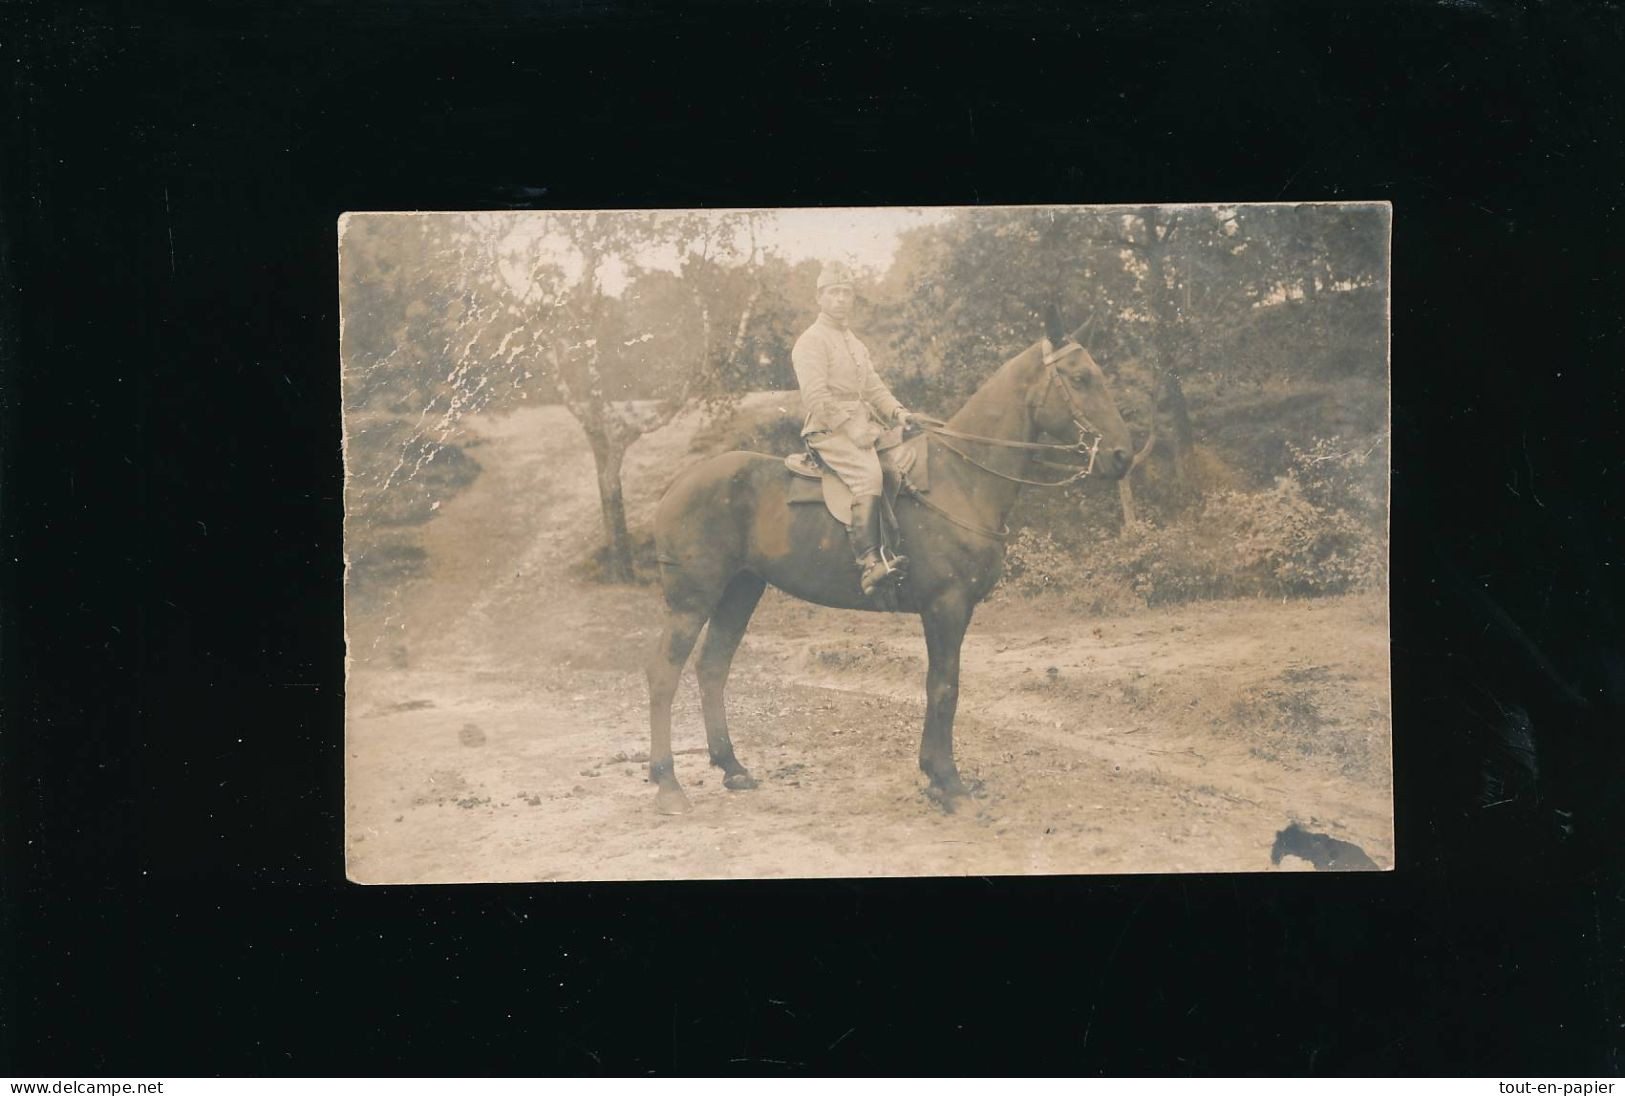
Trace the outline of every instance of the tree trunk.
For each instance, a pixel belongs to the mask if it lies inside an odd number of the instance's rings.
[[[596,468],[602,518],[606,540],[605,569],[606,578],[611,582],[631,583],[634,579],[631,544],[627,524],[621,478],[625,447],[605,437],[592,437],[591,442]]]
[[[1190,476],[1190,456],[1193,443],[1193,438],[1188,406],[1177,371],[1173,369],[1163,369],[1163,389],[1160,402],[1168,414],[1171,425],[1171,447],[1176,477],[1181,487],[1194,488]]]
[[[1158,223],[1155,211],[1142,214],[1145,231],[1144,254],[1149,265],[1150,299],[1154,321],[1154,349],[1150,363],[1156,383],[1153,414],[1159,406],[1169,414],[1172,428],[1169,438],[1176,482],[1182,492],[1191,489],[1189,460],[1192,438],[1188,407],[1175,365],[1190,351],[1188,333],[1185,329],[1177,301],[1171,294],[1180,291],[1177,283],[1170,288],[1172,260],[1162,237],[1157,234]]]
[[[1128,536],[1137,522],[1137,518],[1132,487],[1130,481],[1130,475],[1125,475],[1117,484],[1122,511],[1122,536]]]
[[[1134,455],[1127,470],[1117,483],[1123,523],[1121,535],[1125,537],[1129,536],[1138,523],[1137,513],[1132,484],[1134,474],[1158,443],[1158,434],[1155,401],[1153,398],[1149,413],[1149,430],[1144,444]]]

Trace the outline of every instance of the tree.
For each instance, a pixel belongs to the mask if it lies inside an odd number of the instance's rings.
[[[560,399],[582,427],[595,461],[606,543],[606,575],[621,582],[634,577],[620,474],[627,448],[698,398],[723,399],[747,355],[769,352],[754,342],[753,319],[763,299],[767,258],[756,244],[756,219],[750,214],[557,212],[541,214],[358,216],[346,220],[340,259],[345,314],[346,410],[353,445],[351,468],[369,468],[365,498],[385,499],[452,444],[465,416],[535,396]],[[370,414],[384,427],[367,434]]]
[[[462,416],[485,406],[503,388],[486,377],[473,384],[456,367],[463,329],[484,288],[458,218],[405,215],[358,215],[347,217],[341,227],[340,272],[343,309],[342,346],[349,505],[352,515],[363,519],[356,528],[425,520],[440,497],[470,480],[475,466],[454,444]],[[463,469],[448,479],[448,470]]]
[[[483,236],[489,261],[490,304],[468,314],[465,364],[525,362],[543,372],[585,434],[594,457],[606,545],[605,575],[613,581],[630,581],[635,576],[621,480],[625,452],[638,438],[664,425],[695,398],[720,391],[723,371],[743,353],[761,290],[759,278],[729,276],[759,269],[762,259],[751,215],[563,213],[548,213],[545,232]],[[642,268],[642,262],[653,255],[676,259],[677,273]],[[619,300],[606,290],[606,277],[623,279],[627,289]]]
[[[1053,300],[1067,316],[1089,319],[1089,346],[1116,383],[1123,412],[1138,436],[1159,439],[1174,473],[1170,500],[1196,501],[1203,488],[1191,465],[1196,441],[1187,382],[1196,378],[1218,382],[1301,374],[1307,361],[1371,338],[1370,310],[1331,308],[1332,298],[1375,297],[1384,266],[1383,234],[1369,207],[1209,206],[1115,209],[968,210],[944,224],[907,234],[879,291],[885,300],[882,323],[907,383],[939,401],[962,397],[1007,353],[1037,336],[1039,310]],[[1133,519],[1132,476],[1121,491],[1125,521]],[[1141,413],[1133,380],[1144,380],[1151,406]]]

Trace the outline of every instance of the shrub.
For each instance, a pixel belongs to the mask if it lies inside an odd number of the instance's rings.
[[[1005,575],[1000,589],[1023,596],[1057,592],[1069,604],[1092,614],[1127,612],[1139,607],[1197,599],[1233,596],[1238,593],[1224,560],[1224,553],[1196,536],[1196,526],[1184,523],[1165,528],[1141,522],[1117,535],[1108,533],[1073,539],[1025,529],[1008,544]]]
[[[1371,460],[1379,445],[1362,450],[1333,439],[1317,439],[1307,449],[1289,444],[1292,459],[1288,472],[1268,490],[1246,494],[1231,491],[1213,498],[1203,514],[1234,533],[1243,565],[1258,576],[1263,593],[1290,595],[1322,595],[1379,585],[1386,576],[1385,509],[1380,479],[1383,463]]]
[[[795,411],[781,408],[781,400],[733,408],[722,408],[719,413],[708,415],[702,426],[694,433],[689,446],[691,452],[708,454],[740,449],[786,456],[804,448],[800,434],[802,421]],[[796,407],[794,394],[788,394],[782,402],[790,408]]]
[[[408,528],[427,523],[445,502],[468,487],[482,471],[479,464],[460,444],[433,441],[407,420],[395,418],[365,419],[352,427],[346,450],[347,467],[345,544],[350,563],[349,588],[352,596],[365,603],[383,595],[395,584],[420,574],[428,558]]]
[[[1276,595],[1325,595],[1372,585],[1384,573],[1381,538],[1364,522],[1346,510],[1318,507],[1308,498],[1296,478],[1283,477],[1273,489],[1252,493],[1229,492],[1213,499],[1204,510],[1204,517],[1233,534],[1238,570],[1254,580],[1260,593]]]
[[[478,477],[481,465],[458,443],[436,440],[409,421],[395,417],[364,422],[350,432],[346,453],[348,504],[351,518],[360,524],[413,525],[426,523],[441,504],[462,491]]]
[[[1372,472],[1374,447],[1363,452],[1323,438],[1304,450],[1293,446],[1291,468],[1268,489],[1249,492],[1230,489],[1210,497],[1198,512],[1165,525],[1145,521],[1123,530],[1081,535],[1056,525],[1049,531],[1024,530],[1009,543],[1001,591],[1022,596],[1053,593],[1089,612],[1119,612],[1132,607],[1241,596],[1320,596],[1379,586],[1386,575],[1383,499]]]
[[[1360,520],[1373,523],[1385,521],[1384,462],[1373,458],[1382,444],[1380,440],[1364,450],[1335,438],[1317,438],[1306,450],[1288,442],[1291,461],[1288,475],[1299,484],[1306,499],[1319,510],[1345,512]]]
[[[629,535],[633,569],[632,584],[645,586],[659,582],[659,566],[652,531],[633,531]],[[620,585],[624,580],[613,577],[610,568],[610,552],[607,544],[599,544],[588,556],[572,565],[569,571],[572,577],[591,583]]]
[[[1071,588],[1081,576],[1076,555],[1050,532],[1024,527],[1008,541],[1000,588],[1029,596],[1051,590]]]

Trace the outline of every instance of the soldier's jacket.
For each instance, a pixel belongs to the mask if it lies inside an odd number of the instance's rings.
[[[818,319],[797,341],[791,354],[805,416],[803,436],[840,430],[861,446],[871,446],[888,431],[902,407],[875,372],[868,350],[856,336],[821,313]]]

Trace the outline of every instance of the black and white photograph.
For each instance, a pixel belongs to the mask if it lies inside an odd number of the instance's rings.
[[[347,490],[346,868],[356,882],[387,882],[1386,869],[1394,864],[1387,615],[1388,206],[1379,204],[347,214],[340,227]]]
[[[1478,1092],[1603,1091],[1625,1062],[1625,522],[1625,297],[1621,291],[1625,7],[1474,0],[1385,4],[593,4],[502,1],[147,5],[9,4],[0,309],[0,805],[0,1072],[17,1087],[203,1092],[283,1077],[362,1091],[484,1080],[774,1078],[1080,1079],[1163,1092],[1268,1077],[1303,1090],[1420,1078]]]

